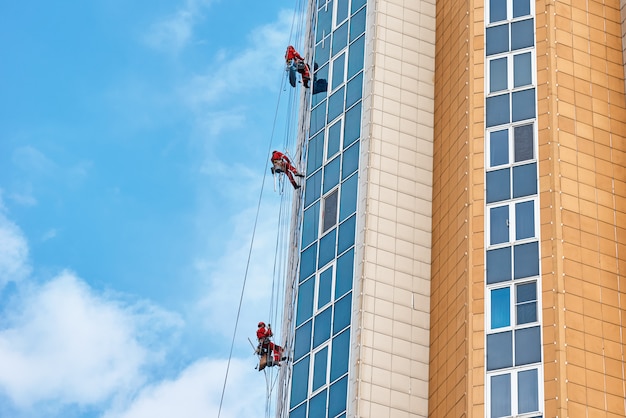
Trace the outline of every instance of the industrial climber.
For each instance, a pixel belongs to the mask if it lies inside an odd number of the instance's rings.
[[[265,367],[277,365],[280,366],[280,361],[287,358],[282,356],[283,352],[283,348],[280,346],[275,344],[271,341],[271,337],[273,337],[273,333],[270,324],[267,325],[262,321],[258,323],[257,336],[258,341],[257,354],[261,356],[261,359],[259,367],[259,371],[263,370]]]
[[[295,75],[296,71],[301,74],[302,81],[304,88],[309,88],[310,74],[310,70],[309,65],[305,62],[303,57],[298,53],[292,45],[289,45],[286,50],[285,57],[286,62],[289,73],[289,80],[292,87],[295,87],[296,82]]]
[[[273,165],[271,169],[272,174],[281,173],[285,173],[295,190],[301,187],[295,180],[294,175],[298,177],[304,177],[304,174],[300,173],[293,165],[290,159],[284,154],[276,150],[274,150],[270,159]]]

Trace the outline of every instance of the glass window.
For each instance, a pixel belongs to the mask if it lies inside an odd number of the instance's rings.
[[[319,248],[320,246],[319,255],[319,259],[318,264],[320,268],[324,266],[328,263],[335,258],[336,242],[336,234],[337,230],[333,228],[333,230],[322,237],[319,242]]]
[[[316,45],[315,52],[315,57],[314,62],[320,66],[324,66],[329,60],[330,50],[330,36],[324,40]]]
[[[340,174],[340,168],[341,158],[338,156],[331,161],[325,165],[324,170],[323,193],[326,193],[337,186],[339,182]]]
[[[520,371],[518,374],[518,413],[526,413],[540,410],[539,409],[538,390],[538,369],[532,369],[530,370]]]
[[[337,246],[337,253],[340,254],[349,248],[354,245],[355,239],[355,229],[356,215],[354,215],[339,225],[339,230]]]
[[[514,92],[512,93],[512,118],[513,122],[534,118],[535,116],[535,88]]]
[[[528,125],[518,126],[514,128],[514,161],[518,162],[534,159],[533,123]]]
[[[347,395],[347,388],[348,378],[346,375],[345,377],[331,385],[329,391],[328,417],[336,417],[340,413],[346,411]]]
[[[493,23],[507,19],[507,0],[489,0],[489,23]]]
[[[491,290],[491,329],[493,329],[510,326],[510,287]]]
[[[313,311],[313,307],[314,287],[315,283],[313,277],[300,284],[298,288],[297,305],[296,323],[296,327],[300,325],[312,317]]]
[[[322,221],[322,232],[325,232],[337,223],[337,205],[338,191],[336,190],[327,196],[324,200],[324,211]]]
[[[326,416],[327,398],[327,390],[325,389],[310,399],[309,404],[309,417],[319,417],[321,418]]]
[[[518,21],[511,23],[511,50],[515,50],[534,46],[534,19],[525,19],[527,20]]]
[[[345,115],[344,130],[344,142],[343,147],[346,148],[360,137],[361,121],[361,102],[360,102],[347,111]]]
[[[318,199],[320,198],[321,191],[322,177],[322,171],[319,171],[314,174],[308,177],[305,184],[305,207],[308,206]]]
[[[330,376],[330,382],[334,381],[343,375],[348,371],[349,350],[350,338],[350,328],[345,330],[333,338],[332,343],[331,365]]]
[[[332,56],[334,56],[344,48],[345,48],[347,44],[348,34],[348,22],[346,22],[340,26],[340,27],[333,31],[332,42]]]
[[[486,122],[488,127],[505,124],[510,122],[509,93],[501,95],[486,98]]]
[[[307,403],[304,403],[297,408],[293,410],[289,413],[289,418],[306,418],[307,416]]]
[[[490,83],[490,93],[508,89],[507,61],[507,57],[491,60],[489,65]]]
[[[352,289],[354,256],[354,249],[350,249],[338,258],[336,268],[335,299],[337,299]]]
[[[509,240],[509,207],[508,206],[495,207],[490,209],[490,221],[489,225],[490,229],[490,243],[491,245],[508,242]]]
[[[341,188],[340,208],[339,219],[340,222],[347,218],[349,216],[356,211],[357,197],[358,175],[353,175],[342,183]]]
[[[357,73],[363,69],[364,59],[364,55],[365,37],[361,36],[349,46],[348,67],[347,78],[349,79]]]
[[[513,18],[515,18],[523,16],[530,15],[530,0],[513,0]]]
[[[534,237],[535,233],[534,206],[534,202],[531,201],[516,203],[515,206],[515,217],[516,235],[516,239],[519,240]]]
[[[511,415],[511,383],[510,374],[491,376],[490,388],[491,386],[490,395],[491,418],[507,417]]]
[[[328,350],[328,345],[321,350],[316,353],[314,357],[313,376],[312,387],[312,391],[315,391],[327,383],[327,372]]]
[[[299,281],[301,282],[307,278],[315,272],[317,265],[316,266],[317,256],[317,243],[315,243],[309,247],[301,253],[300,272]]]
[[[365,29],[366,19],[366,9],[364,8],[359,11],[358,13],[354,14],[350,20],[350,26],[349,41],[351,42],[359,36],[364,33]]]
[[[306,399],[308,392],[309,370],[309,358],[308,356],[299,362],[294,364],[293,369],[291,393],[290,403],[290,407],[294,407]]]
[[[334,306],[333,321],[333,334],[337,334],[337,333],[345,328],[350,325],[351,317],[351,293],[349,293],[337,301]]]
[[[356,171],[358,169],[359,159],[359,144],[358,142],[352,146],[344,151],[342,158],[342,179],[346,178]]]
[[[499,26],[489,27],[486,30],[486,52],[487,56],[499,53],[506,52],[509,50],[509,28],[508,24],[500,25]]]
[[[294,350],[294,360],[296,361],[306,354],[311,351],[311,341],[312,319],[300,327],[296,329],[295,335]]]
[[[319,225],[319,218],[320,206],[319,201],[304,211],[303,219],[302,236],[302,240],[301,247],[306,248],[310,244],[317,239],[318,235]]]
[[[510,170],[508,168],[486,172],[486,197],[487,203],[491,203],[511,198],[510,197]]]
[[[541,361],[540,326],[515,330],[515,366],[533,363],[537,363]]]
[[[512,351],[512,332],[510,331],[509,331],[487,335],[487,370],[494,370],[513,366]]]
[[[508,138],[508,129],[503,129],[505,130],[494,131],[490,133],[490,141],[489,145],[490,151],[490,166],[492,167],[509,163]]]
[[[337,25],[344,21],[348,16],[348,0],[337,0],[336,20],[335,23]]]
[[[327,159],[331,158],[338,152],[340,148],[341,136],[342,120],[340,120],[334,124],[329,128],[328,133],[327,155]]]
[[[320,309],[331,301],[332,293],[333,267],[330,267],[320,274],[319,278],[318,295],[317,309]]]
[[[537,276],[539,273],[539,265],[538,241],[514,246],[514,278],[516,279],[533,276]]]
[[[537,172],[536,163],[529,164],[513,167],[513,196],[514,198],[537,194]]]
[[[361,99],[362,95],[362,85],[363,73],[361,72],[356,76],[349,81],[347,85],[346,102],[346,108],[348,108]]]
[[[364,5],[365,5],[367,0],[352,0],[351,9],[351,13],[353,13],[358,10],[358,9]]]
[[[316,37],[316,43],[320,41],[325,37],[330,34],[332,22],[332,11],[333,9],[332,4],[332,0],[329,1],[328,7],[323,7],[318,10],[317,24]]]
[[[314,172],[316,170],[321,166],[323,160],[324,142],[324,130],[314,137],[309,141],[308,153],[306,170],[309,174]]]
[[[345,71],[345,53],[343,53],[333,60],[332,83],[332,90],[333,90],[340,85],[345,81],[344,77]]]
[[[519,87],[532,84],[531,61],[531,54],[529,51],[528,53],[520,54],[514,56],[514,87]]]
[[[343,112],[344,108],[344,97],[345,85],[331,95],[328,100],[328,119],[327,119],[329,123],[339,116]]]
[[[505,247],[500,249],[488,250],[486,254],[487,269],[486,273],[487,279],[487,284],[491,284],[511,280],[511,247]]]
[[[311,111],[310,122],[310,133],[314,134],[324,127],[326,120],[326,105],[325,101],[316,107]]]
[[[537,322],[537,305],[536,282],[525,283],[527,284],[516,285],[516,323],[519,325],[528,323]]]
[[[323,311],[314,317],[313,347],[314,349],[326,341],[330,338],[331,328],[331,322],[332,306],[327,308]]]

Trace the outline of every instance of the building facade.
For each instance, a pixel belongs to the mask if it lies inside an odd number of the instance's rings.
[[[311,0],[308,56],[314,58],[314,86],[303,95],[300,145],[307,161],[304,193],[295,205],[293,275],[285,319],[293,355],[291,367],[282,369],[278,415],[285,417],[626,417],[625,317],[626,301],[626,114],[624,1],[556,1],[506,0],[457,1],[387,0]]]

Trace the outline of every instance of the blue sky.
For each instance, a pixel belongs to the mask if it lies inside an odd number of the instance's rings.
[[[0,314],[0,417],[216,417],[261,186],[266,177],[242,312],[221,417],[258,416],[264,413],[265,377],[254,370],[255,361],[247,337],[253,338],[258,320],[268,320],[280,195],[272,190],[272,179],[266,172],[269,144],[282,148],[287,98],[293,91],[281,87],[285,78],[283,56],[287,43],[295,43],[290,34],[295,4],[287,1],[205,0],[169,1],[76,0],[63,2],[3,2],[0,6]]]

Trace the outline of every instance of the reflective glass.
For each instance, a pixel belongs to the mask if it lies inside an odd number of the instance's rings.
[[[313,173],[316,170],[321,166],[323,160],[324,142],[324,130],[314,137],[309,141],[307,162],[306,171],[309,174]]]
[[[537,310],[536,281],[516,286],[516,322],[518,325],[535,322],[537,321]]]
[[[348,23],[347,21],[340,26],[340,27],[333,31],[332,40],[332,51],[331,56],[335,57],[334,56],[346,47],[348,38]]]
[[[320,170],[315,173],[307,178],[305,185],[305,207],[308,206],[318,199],[320,198],[321,191],[322,177],[322,171]]]
[[[537,302],[529,302],[516,306],[517,324],[520,325],[530,323],[537,322]]]
[[[329,393],[328,416],[331,417],[336,417],[340,413],[346,411],[347,395],[347,389],[348,377],[346,376],[338,381],[334,383],[330,386]]]
[[[491,290],[491,329],[494,329],[502,327],[510,326],[510,287]]]
[[[300,269],[300,273],[299,280],[301,282],[308,277],[314,273],[316,269],[317,253],[317,243],[315,243],[309,247],[301,253]]]
[[[500,26],[488,27],[486,30],[486,54],[487,56],[499,53],[506,52],[509,50],[509,24],[499,25]]]
[[[491,418],[507,417],[511,415],[511,383],[510,374],[491,376],[490,404],[491,408]]]
[[[324,127],[326,122],[326,102],[324,101],[321,103],[311,111],[310,128],[310,134],[314,134]]]
[[[328,7],[323,7],[318,10],[317,24],[316,33],[316,43],[320,41],[325,37],[331,33],[333,4],[332,0],[328,3]]]
[[[312,325],[313,321],[311,320],[300,327],[296,329],[295,335],[294,350],[294,360],[296,361],[306,354],[311,350],[311,337]]]
[[[486,173],[486,199],[487,203],[491,203],[511,198],[510,197],[510,178],[509,176],[510,170],[507,168],[498,170],[490,171]]]
[[[314,76],[313,89],[312,102],[311,106],[313,107],[322,101],[327,97],[328,83],[329,65],[327,64],[320,69],[315,71]],[[314,68],[318,67],[318,63],[314,63]]]
[[[345,53],[343,53],[333,60],[332,83],[332,91],[334,89],[345,81],[344,77],[345,71]]]
[[[510,331],[509,331],[487,335],[487,370],[494,370],[513,366],[512,351],[512,332]]]
[[[318,298],[317,307],[318,309],[326,305],[331,301],[332,293],[333,267],[331,267],[326,270],[320,274],[319,278],[318,293]]]
[[[525,20],[519,21],[511,23],[511,50],[515,50],[528,47],[532,47],[534,44],[534,19],[527,19]]]
[[[335,299],[337,299],[352,289],[354,256],[354,249],[350,249],[338,258],[337,261],[336,268]]]
[[[321,42],[316,45],[315,50],[315,57],[314,62],[320,66],[320,67],[324,65],[329,61],[330,49],[330,37],[327,37]]]
[[[514,198],[537,194],[537,167],[536,163],[529,164],[513,167],[513,196]]]
[[[490,166],[493,167],[498,165],[507,164],[509,163],[508,138],[508,129],[503,129],[505,130],[494,131],[490,133]]]
[[[514,56],[514,87],[519,87],[532,84],[531,63],[531,54],[529,51],[528,53],[520,54]]]
[[[327,155],[327,159],[331,158],[338,152],[340,148],[341,136],[342,120],[340,120],[331,126],[328,131]]]
[[[336,18],[335,25],[339,24],[345,20],[348,16],[348,0],[336,0],[337,2],[336,13]]]
[[[333,229],[332,231],[328,233],[320,239],[319,244],[320,248],[319,253],[319,259],[318,264],[320,268],[324,266],[328,263],[335,258],[336,240],[336,234],[337,230]]]
[[[289,412],[289,418],[306,418],[307,416],[307,403],[304,403],[297,408]]]
[[[324,200],[324,212],[322,222],[322,232],[326,232],[327,230],[335,225],[337,221],[337,205],[338,193],[339,192],[335,191],[328,195]]]
[[[314,317],[313,347],[314,349],[329,339],[331,330],[331,324],[332,306],[327,308],[323,311]]]
[[[351,319],[351,293],[349,293],[337,301],[334,306],[333,321],[333,334],[335,334],[347,327],[350,323]]]
[[[540,326],[534,327],[515,330],[515,365],[518,366],[526,364],[537,363],[541,361]]]
[[[360,137],[361,121],[361,102],[360,102],[354,106],[346,112],[345,116],[344,129],[344,142],[343,147],[346,148]]]
[[[344,108],[344,97],[345,85],[331,95],[328,100],[328,117],[327,119],[329,123],[339,116],[343,112]]]
[[[538,242],[537,241],[529,243],[514,246],[514,278],[516,279],[533,276],[537,276],[539,273],[539,265]]]
[[[353,15],[350,21],[350,26],[349,41],[351,42],[359,36],[364,33],[365,29],[366,17],[366,9],[364,8],[357,13]]]
[[[347,85],[346,96],[346,108],[348,108],[361,99],[362,95],[362,87],[363,73],[361,72],[356,76],[349,81]]]
[[[331,365],[330,376],[330,382],[334,381],[343,375],[348,372],[348,367],[350,335],[350,328],[345,330],[333,338],[332,343]]]
[[[309,401],[309,417],[318,417],[322,418],[326,416],[327,400],[327,390],[325,389],[313,397]]]
[[[349,148],[344,151],[342,158],[342,180],[348,177],[358,169],[359,157],[359,142],[358,142]]]
[[[353,13],[356,11],[365,4],[367,0],[352,0],[351,9],[351,13]]]
[[[349,79],[357,73],[363,69],[364,57],[364,45],[365,37],[361,36],[349,46],[348,67],[347,78]]]
[[[490,93],[508,89],[507,61],[507,56],[502,58],[496,59],[489,61],[490,87]]]
[[[302,239],[301,248],[305,248],[310,244],[317,239],[318,235],[319,225],[319,215],[320,207],[319,201],[304,211],[303,220],[302,235]]]
[[[303,282],[298,286],[297,306],[296,323],[296,327],[300,325],[312,317],[313,311],[314,289],[315,282],[313,277]]]
[[[534,202],[531,201],[517,203],[515,206],[515,211],[516,239],[519,240],[534,237],[535,233],[534,206]]]
[[[293,407],[306,399],[308,393],[309,371],[309,358],[308,356],[299,362],[294,364],[293,369],[290,403],[290,407]]]
[[[493,23],[507,19],[507,0],[489,0],[489,23]]]
[[[314,357],[313,374],[312,391],[314,391],[326,384],[327,373],[328,347],[324,347],[324,348],[316,353]]]
[[[339,217],[339,221],[341,222],[349,216],[356,211],[357,196],[358,176],[357,175],[353,175],[342,183],[341,188],[340,208]]]
[[[511,280],[511,247],[505,247],[500,249],[490,250],[487,251],[486,255],[487,269],[486,267],[487,284],[491,284]]]
[[[528,282],[530,283],[521,284],[516,286],[516,300],[517,304],[525,302],[534,301],[537,299],[536,290],[536,282]]]
[[[530,0],[513,0],[513,18],[515,18],[523,16],[530,15]]]
[[[339,225],[339,230],[337,246],[337,253],[340,254],[349,248],[354,245],[355,239],[355,228],[356,216],[354,215]]]
[[[512,121],[514,122],[534,118],[536,114],[535,111],[535,88],[514,92],[512,94]]]
[[[326,193],[338,185],[340,176],[340,168],[341,158],[338,156],[331,161],[326,164],[324,168],[323,193]]]
[[[509,93],[501,95],[486,98],[486,122],[488,127],[505,124],[510,122]]]
[[[519,162],[532,159],[534,158],[533,124],[519,126],[514,128],[514,161]]]
[[[518,413],[526,413],[540,410],[539,409],[538,390],[538,369],[533,369],[529,370],[521,371],[518,374]]]
[[[508,206],[495,207],[490,209],[490,244],[492,245],[507,242],[509,241],[509,207]]]

